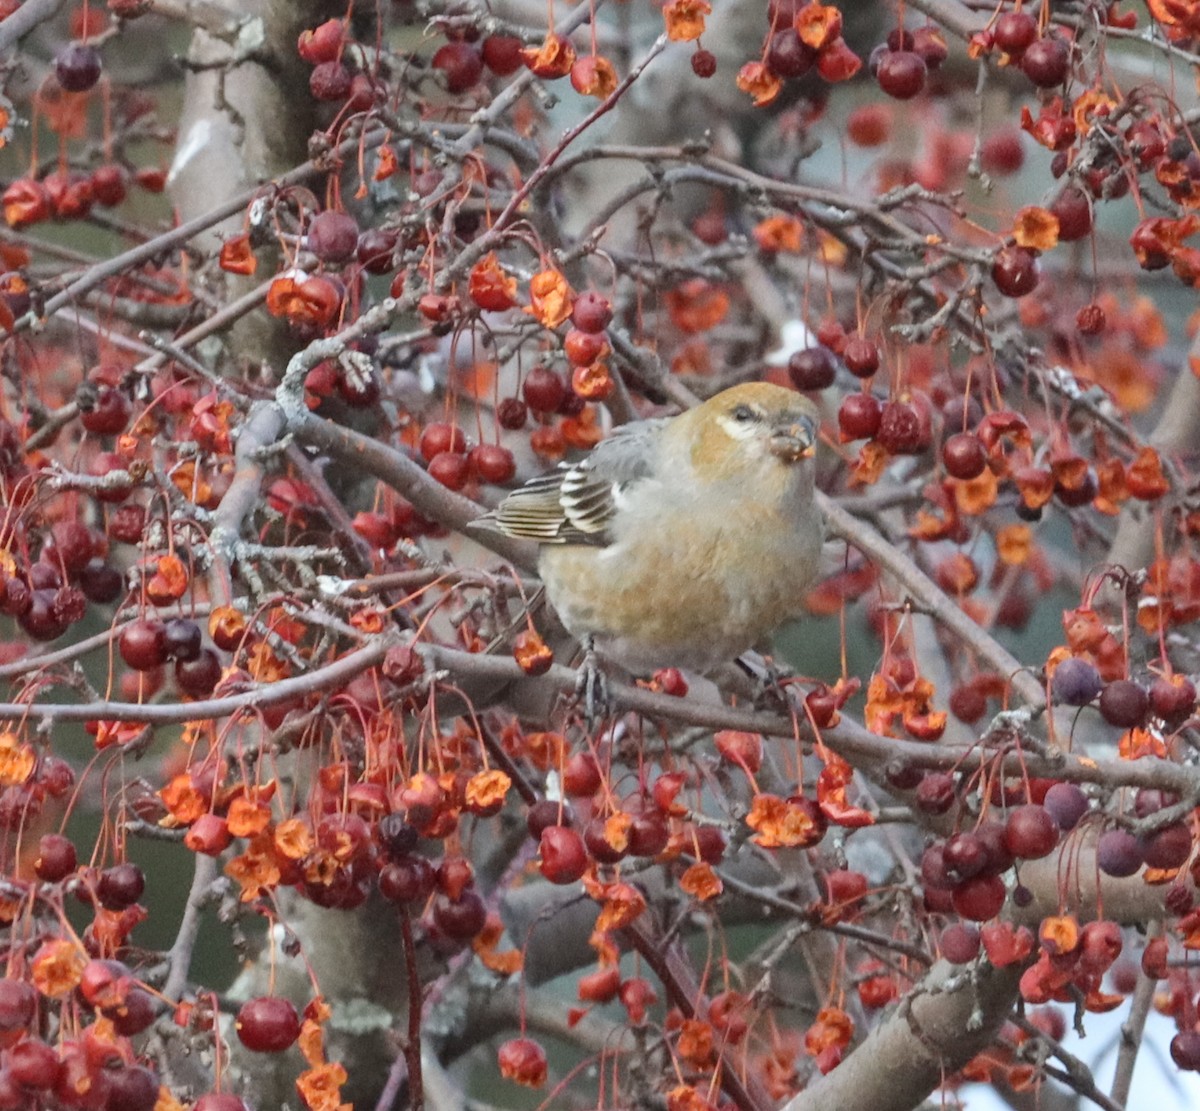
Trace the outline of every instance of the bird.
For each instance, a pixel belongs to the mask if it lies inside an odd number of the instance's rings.
[[[812,402],[788,388],[757,381],[732,386],[676,416],[635,421],[617,428],[578,462],[565,463],[513,490],[475,525],[539,543],[538,571],[548,598],[567,630],[585,647],[586,660],[596,653],[635,674],[670,668],[707,675],[763,642],[777,627],[801,615],[805,591],[818,575],[824,525],[814,498],[814,458],[820,419]]]

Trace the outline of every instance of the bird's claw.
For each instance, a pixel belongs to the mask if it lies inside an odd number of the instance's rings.
[[[609,691],[607,677],[602,669],[591,638],[584,642],[584,655],[580,665],[576,680],[575,689],[576,697],[582,701],[588,727],[591,731],[601,719],[607,716],[609,709]]]
[[[737,666],[758,686],[754,702],[772,704],[785,710],[790,710],[790,705],[785,672],[778,668],[770,657],[763,657],[756,652],[744,654],[736,659]]]

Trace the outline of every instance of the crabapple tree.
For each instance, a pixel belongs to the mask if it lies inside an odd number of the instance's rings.
[[[1200,1071],[1199,865],[1200,351],[1192,290],[1200,285],[1200,1],[1106,0],[664,0],[0,0],[0,956],[0,1111],[207,1111],[553,1107],[682,1111],[886,1111],[998,1098],[1017,1108],[1133,1107],[1148,1015],[1168,1016],[1170,1070]],[[679,411],[732,384],[756,378],[805,391],[823,411],[817,482],[828,543],[801,631],[712,676],[611,673],[603,717],[591,722],[574,699],[576,649],[539,595],[533,546],[468,526],[514,485],[585,452],[622,422]],[[1102,1083],[1063,1039],[1114,1009],[1125,1017],[1112,1080]]]

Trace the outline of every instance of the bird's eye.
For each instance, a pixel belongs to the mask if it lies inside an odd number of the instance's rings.
[[[735,407],[731,414],[734,419],[739,422],[748,422],[756,419],[756,414],[750,406],[742,404]]]

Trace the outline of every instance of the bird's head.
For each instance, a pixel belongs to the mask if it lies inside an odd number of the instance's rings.
[[[808,399],[793,391],[767,383],[756,382],[739,385],[723,391],[679,418],[680,432],[690,444],[691,463],[699,475],[716,480],[760,476],[800,466],[814,455],[819,422],[816,408]]]

